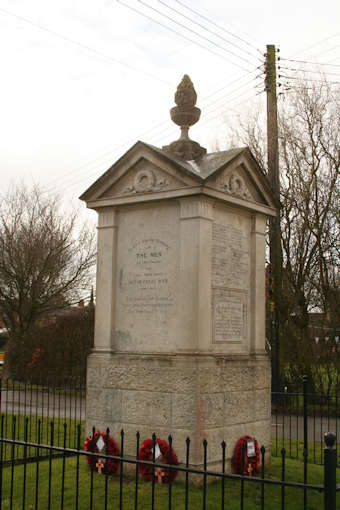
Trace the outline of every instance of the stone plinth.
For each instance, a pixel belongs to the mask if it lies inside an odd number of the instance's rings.
[[[112,355],[93,353],[90,357],[88,367],[87,414],[87,432],[94,424],[98,429],[110,428],[114,437],[119,438],[121,428],[125,431],[125,453],[135,456],[136,446],[136,430],[140,431],[142,440],[151,437],[154,432],[160,437],[166,439],[171,432],[175,450],[180,462],[185,462],[186,437],[191,437],[190,452],[190,463],[195,466],[201,466],[203,462],[202,439],[208,440],[208,461],[211,468],[221,466],[221,443],[224,439],[227,443],[227,460],[230,461],[237,439],[246,434],[253,436],[270,451],[270,372],[267,358],[263,356],[244,357],[240,356],[191,355],[112,354]]]

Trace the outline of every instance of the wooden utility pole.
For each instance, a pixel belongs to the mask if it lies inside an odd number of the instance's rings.
[[[277,212],[277,217],[270,220],[269,230],[270,252],[270,267],[272,279],[273,291],[271,306],[272,335],[271,342],[272,376],[272,387],[273,391],[279,391],[279,379],[280,369],[279,365],[280,349],[280,301],[282,289],[282,263],[281,242],[280,219],[279,206]],[[266,60],[266,78],[265,82],[267,97],[267,143],[268,165],[268,175],[273,193],[279,205],[280,201],[279,151],[278,144],[277,96],[276,69],[276,51],[274,45],[267,45]]]

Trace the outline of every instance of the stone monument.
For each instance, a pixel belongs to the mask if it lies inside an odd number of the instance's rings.
[[[200,110],[195,106],[197,97],[189,76],[184,76],[175,95],[176,106],[171,109],[171,119],[182,128],[180,139],[161,149],[139,141],[105,172],[80,198],[98,213],[98,245],[95,338],[94,348],[88,359],[86,419],[87,432],[94,426],[100,429],[108,427],[117,440],[121,429],[125,430],[125,453],[135,455],[136,430],[140,431],[142,441],[154,433],[165,440],[171,434],[179,461],[184,461],[186,437],[191,437],[191,465],[200,466],[203,461],[202,439],[207,439],[209,468],[217,467],[221,459],[221,441],[226,440],[228,459],[232,456],[237,439],[244,434],[255,436],[259,443],[270,449],[271,421],[270,396],[270,366],[265,350],[265,230],[268,217],[275,215],[275,205],[266,176],[248,148],[238,148],[209,154],[188,136],[189,127],[199,120]]]

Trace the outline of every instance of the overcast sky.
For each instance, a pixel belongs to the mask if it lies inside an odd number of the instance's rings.
[[[202,110],[201,121],[190,132],[192,137],[212,151],[217,138],[223,143],[223,122],[226,117],[233,123],[255,101],[265,106],[263,90],[263,64],[266,44],[276,44],[280,49],[283,87],[293,84],[293,69],[299,68],[312,71],[307,76],[310,80],[319,78],[310,62],[319,62],[330,81],[340,83],[340,2],[335,0],[307,0],[276,2],[267,0],[227,2],[220,0],[95,0],[0,0],[1,81],[0,86],[0,163],[2,189],[13,179],[38,183],[65,196],[71,204],[77,204],[77,197],[138,139],[161,146],[178,138],[178,129],[171,123],[168,111],[173,105],[174,92],[184,73],[189,73],[198,94],[198,105]],[[300,63],[282,59],[305,61]]]

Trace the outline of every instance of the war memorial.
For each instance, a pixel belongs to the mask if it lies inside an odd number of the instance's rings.
[[[135,455],[136,431],[140,432],[143,441],[154,433],[165,439],[171,434],[174,448],[180,462],[184,462],[185,440],[191,438],[191,465],[202,466],[202,440],[208,439],[208,464],[211,469],[219,466],[221,441],[226,441],[229,461],[239,437],[245,434],[253,436],[270,452],[271,418],[270,389],[270,365],[265,350],[265,231],[268,218],[275,215],[275,206],[267,177],[247,147],[211,153],[189,138],[188,129],[199,120],[200,110],[195,106],[197,97],[189,77],[185,75],[175,94],[175,106],[170,110],[171,118],[181,129],[180,138],[169,145],[160,148],[138,141],[95,182],[80,198],[98,213],[98,240],[95,339],[94,349],[88,360],[86,432],[94,426],[100,429],[110,428],[111,434],[118,437],[122,428],[125,433],[125,454]]]

